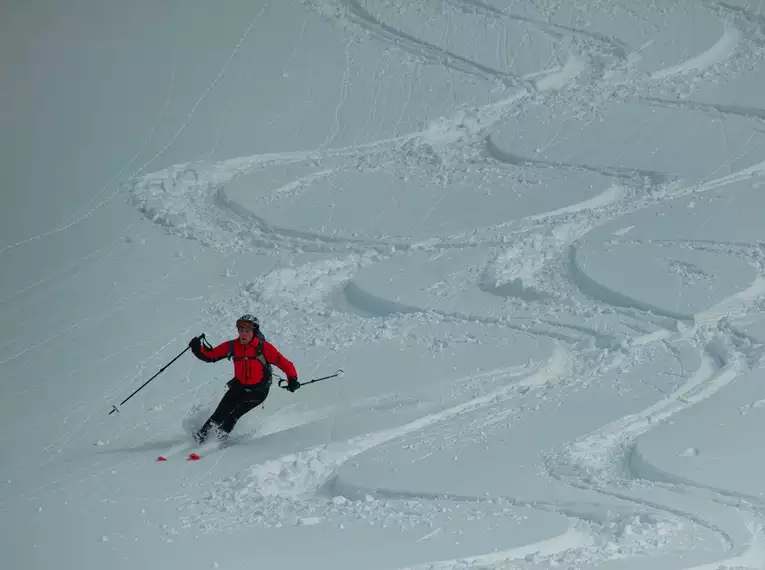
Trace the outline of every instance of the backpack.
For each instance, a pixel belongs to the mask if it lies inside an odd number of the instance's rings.
[[[266,341],[264,336],[261,331],[258,330],[255,335],[259,340],[258,346],[256,348],[256,358],[261,364],[263,371],[263,381],[267,387],[271,387],[273,374],[272,369],[272,365],[268,363],[263,353],[263,346]],[[242,360],[242,358],[234,356],[234,346],[235,340],[229,341],[227,358],[230,360]]]

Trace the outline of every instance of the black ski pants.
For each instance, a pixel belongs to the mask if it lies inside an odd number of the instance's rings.
[[[224,395],[214,412],[197,433],[196,438],[200,443],[206,439],[210,430],[214,427],[222,435],[227,436],[233,429],[238,420],[245,414],[264,402],[269,392],[269,386],[256,385],[252,387],[247,387],[234,378],[228,384],[228,390]]]

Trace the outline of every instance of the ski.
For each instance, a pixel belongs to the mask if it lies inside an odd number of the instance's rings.
[[[164,453],[157,457],[156,461],[161,462],[168,461],[172,457],[181,453],[188,452],[192,451],[196,444],[186,441],[175,445],[170,448]]]
[[[222,441],[214,437],[202,444],[199,444],[195,442],[185,441],[175,445],[170,448],[163,454],[157,457],[156,462],[164,462],[169,461],[172,457],[180,455],[185,455],[187,461],[197,461],[203,457],[215,451],[222,450],[243,440],[255,433],[253,430],[251,433],[238,436],[230,437],[226,441]]]
[[[214,439],[212,442],[207,442],[198,447],[198,448],[187,455],[187,461],[197,461],[208,455],[209,455],[216,451],[222,450],[231,445],[231,442],[222,442]]]
[[[159,456],[156,461],[161,462],[165,462],[178,455],[184,454],[187,461],[197,461],[205,455],[227,446],[216,439],[202,444],[187,442],[174,446],[164,454]]]
[[[174,453],[157,456],[156,462],[165,462],[170,460],[177,456],[181,455],[185,451],[190,451],[186,456],[185,456],[187,461],[196,461],[202,458],[202,454],[207,455],[216,450],[218,447],[206,448],[201,448],[196,451],[191,451],[194,447],[190,446],[185,450]]]

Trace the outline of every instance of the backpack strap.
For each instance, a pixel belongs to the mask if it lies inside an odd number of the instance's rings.
[[[262,333],[258,335],[259,341],[258,345],[256,348],[256,356],[257,360],[261,363],[263,374],[263,380],[269,387],[272,383],[272,369],[271,364],[265,359],[263,348],[266,341]]]

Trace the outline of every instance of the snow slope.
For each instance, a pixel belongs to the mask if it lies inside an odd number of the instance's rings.
[[[303,568],[419,570],[568,568],[638,570],[765,569],[765,507],[757,438],[765,426],[762,380],[765,361],[765,137],[765,7],[753,0],[519,2],[510,0],[303,0],[209,3],[53,3],[37,1],[5,7],[0,22],[0,167],[4,208],[0,212],[0,550],[3,569]],[[234,320],[245,311],[259,315],[266,336],[297,365],[302,381],[343,370],[345,374],[291,393],[278,389],[236,426],[231,446],[186,463],[188,433],[208,416],[224,392],[231,364],[204,365],[187,353],[122,407],[121,402],[204,332],[213,343],[234,337]]]

